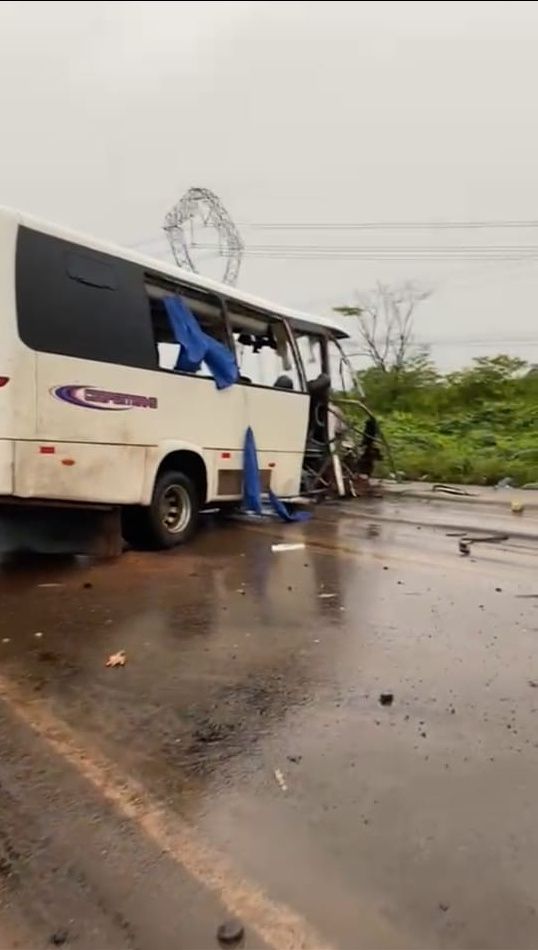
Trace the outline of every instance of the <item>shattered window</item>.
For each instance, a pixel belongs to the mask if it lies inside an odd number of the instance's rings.
[[[296,340],[301,357],[307,382],[317,379],[323,371],[323,363],[321,339],[317,336],[310,334],[306,334],[296,333]]]
[[[298,392],[302,391],[301,379],[286,327],[282,321],[260,312],[229,301],[228,305],[228,313],[233,333],[241,383]]]
[[[151,318],[158,364],[161,369],[174,370],[180,354],[180,345],[176,341],[164,303],[164,298],[179,293],[183,300],[200,325],[203,331],[217,340],[228,345],[227,333],[221,303],[218,297],[194,289],[180,287],[171,282],[147,280],[145,285],[150,304]],[[209,376],[207,369],[203,364],[195,375]]]

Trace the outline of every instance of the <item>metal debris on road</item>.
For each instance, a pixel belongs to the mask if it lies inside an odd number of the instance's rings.
[[[454,495],[475,497],[476,493],[469,492],[467,490],[444,484],[434,484],[432,487],[432,491],[436,492],[436,491]]]
[[[283,792],[285,792],[289,789],[285,781],[283,773],[280,769],[274,769],[274,776],[277,783]]]
[[[510,477],[504,477],[499,480],[495,486],[495,488],[514,488],[514,480]]]
[[[244,933],[244,928],[240,921],[236,919],[231,919],[220,925],[217,930],[217,938],[220,943],[227,946],[237,944],[243,939]]]
[[[105,664],[106,667],[121,667],[125,666],[127,659],[126,652],[123,650],[121,650],[116,653],[109,656]]]
[[[289,551],[300,550],[305,548],[305,543],[280,543],[272,544],[271,548],[272,552],[284,552]]]
[[[471,544],[482,543],[497,543],[509,540],[509,534],[493,534],[491,535],[474,536],[466,535],[462,536],[458,543],[458,547],[461,554],[465,556],[470,554],[470,548]]]

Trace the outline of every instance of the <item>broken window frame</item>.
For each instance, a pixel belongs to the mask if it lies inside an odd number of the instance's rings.
[[[237,342],[234,335],[238,329],[233,327],[234,308],[243,310],[245,319],[250,317],[254,320],[263,321],[267,328],[272,324],[278,324],[284,328],[290,357],[293,362],[298,383],[300,388],[296,389],[287,389],[276,387],[272,384],[268,384],[251,381],[247,382],[246,378],[242,379],[240,375],[236,385],[240,385],[295,395],[307,395],[306,380],[303,364],[297,346],[294,334],[287,320],[269,311],[239,301],[224,297],[223,302],[226,315],[226,321],[229,335],[232,339],[235,357],[240,373],[241,369],[237,347]]]
[[[212,376],[204,364],[196,374],[190,372],[160,365],[159,343],[168,343],[172,345],[180,346],[170,332],[171,340],[158,340],[155,330],[155,323],[151,308],[151,295],[149,290],[152,286],[163,292],[163,296],[169,295],[181,297],[189,308],[203,331],[227,346],[236,357],[227,316],[224,298],[216,292],[177,281],[170,277],[153,271],[144,271],[144,286],[150,310],[150,321],[155,347],[157,371],[194,378],[212,380]],[[218,307],[218,315],[217,319],[221,322],[222,336],[217,336],[211,332],[211,326],[201,322],[192,306],[192,302],[199,301],[203,302],[205,298],[213,306]],[[165,314],[167,323],[171,331],[168,318]]]

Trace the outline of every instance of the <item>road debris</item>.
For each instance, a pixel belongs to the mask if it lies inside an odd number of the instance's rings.
[[[511,509],[512,513],[517,514],[522,514],[524,510],[524,505],[520,500],[514,499],[511,503]]]
[[[35,631],[34,637],[37,638],[41,638],[43,637],[43,633],[40,631],[36,632]]]
[[[10,638],[9,637],[5,637],[2,639],[2,643],[5,644],[9,643],[10,642]]]
[[[379,703],[383,706],[389,706],[393,704],[394,698],[394,694],[391,692],[382,692],[379,697]]]
[[[288,761],[294,764],[298,764],[300,763],[302,759],[302,755],[288,755],[287,758]]]
[[[107,660],[105,664],[106,667],[122,667],[126,665],[127,658],[125,650],[121,650],[116,653],[110,655]]]
[[[528,683],[529,686],[533,688],[538,688],[538,681],[533,680],[529,680]]]
[[[524,599],[538,599],[538,593],[530,593],[526,594],[520,594],[514,595],[517,597],[515,598]]]
[[[272,552],[284,552],[288,551],[301,550],[305,548],[305,543],[301,543],[280,543],[272,544],[271,548]]]
[[[317,596],[321,599],[332,599],[336,598],[337,595],[334,593],[322,592]]]
[[[283,773],[280,769],[274,769],[274,776],[277,783],[283,792],[285,792],[289,789],[285,781]]]
[[[461,554],[465,556],[470,555],[470,548],[471,544],[482,543],[497,543],[509,540],[509,534],[493,534],[491,535],[472,535],[463,535],[458,542],[458,547]]]
[[[450,906],[449,904],[444,902],[440,902],[439,904],[439,908],[442,912],[446,912],[449,910]]]
[[[234,945],[240,942],[244,936],[244,928],[240,921],[236,919],[231,919],[220,925],[217,930],[217,938],[220,944],[227,946]]]
[[[36,586],[39,588],[56,588],[64,586],[64,585],[58,582],[49,582],[45,583],[41,583]]]
[[[454,495],[474,497],[475,493],[470,492],[466,490],[457,487],[444,484],[434,484],[432,487],[432,491],[437,492],[441,492]]]
[[[67,942],[69,935],[67,929],[55,931],[49,938],[49,943],[55,946],[62,946]]]

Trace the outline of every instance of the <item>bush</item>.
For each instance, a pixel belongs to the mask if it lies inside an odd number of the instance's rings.
[[[526,371],[525,362],[504,355],[474,360],[472,366],[456,373],[441,377],[424,353],[399,369],[386,372],[374,367],[358,374],[370,407],[379,418],[385,435],[391,446],[396,468],[404,472],[407,478],[462,483],[493,484],[509,475],[517,485],[538,480],[538,373]],[[355,410],[347,410],[352,417]],[[384,461],[384,474],[388,470]]]

